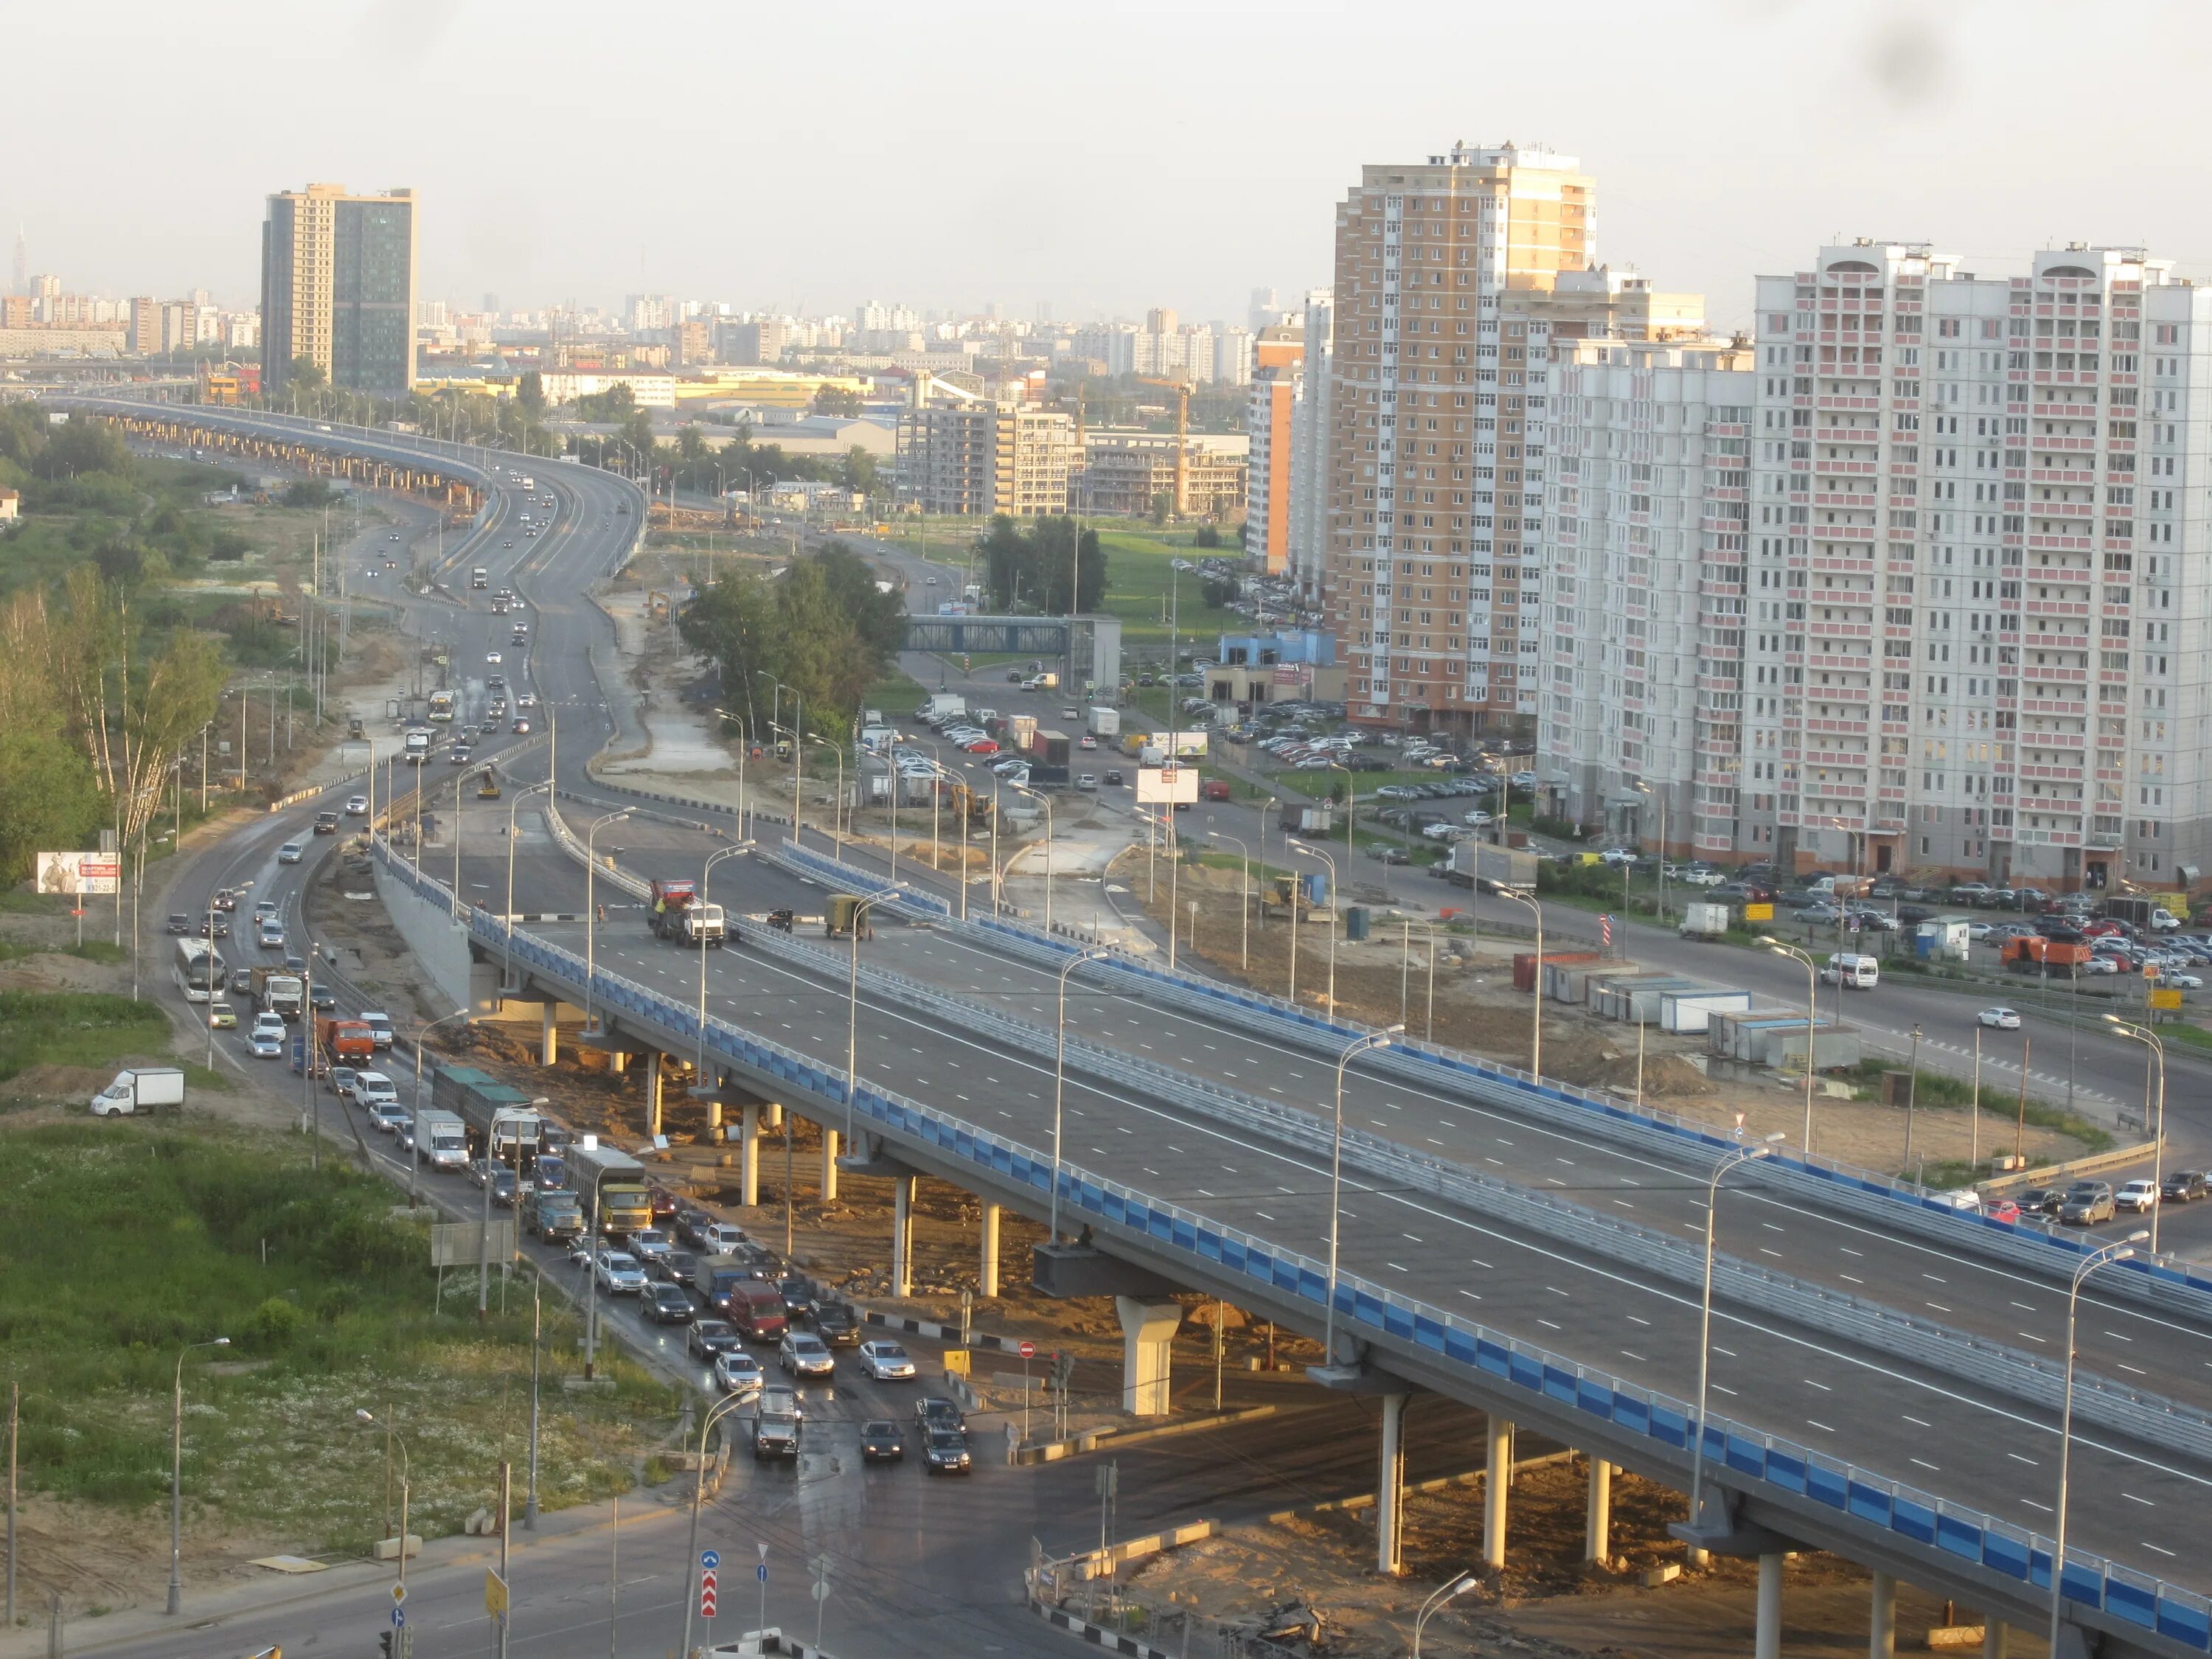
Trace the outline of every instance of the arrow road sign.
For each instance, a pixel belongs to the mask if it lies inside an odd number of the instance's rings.
[[[396,1630],[404,1628],[405,1625],[405,1615],[403,1608],[396,1605],[391,1610],[390,1619],[392,1627]]]
[[[769,1571],[768,1565],[763,1561],[757,1568],[757,1578],[759,1583],[764,1585],[769,1582]]]
[[[711,1549],[702,1551],[701,1562],[702,1569],[710,1572],[718,1568],[720,1564],[719,1552]]]

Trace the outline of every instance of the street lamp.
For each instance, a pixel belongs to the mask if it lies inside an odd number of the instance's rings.
[[[690,1549],[687,1562],[687,1583],[684,1595],[684,1632],[680,1653],[688,1656],[692,1652],[691,1638],[694,1606],[698,1598],[696,1576],[699,1561],[698,1533],[703,1492],[707,1438],[712,1426],[745,1401],[734,1392],[708,1407],[702,1420],[693,1502],[691,1507]]]
[[[868,911],[877,903],[897,899],[897,890],[890,888],[857,899],[851,920],[851,953],[848,976],[848,1044],[847,1077],[847,1104],[846,1139],[849,1149],[854,1136],[857,1085],[857,981],[858,946]]]
[[[408,1535],[408,1514],[410,1489],[410,1464],[408,1447],[404,1437],[389,1424],[383,1425],[388,1437],[398,1447],[401,1455],[401,1496],[398,1553],[398,1584],[404,1585]],[[377,1418],[367,1408],[356,1408],[356,1419],[363,1425],[377,1425]]]
[[[1417,1614],[1412,1644],[1412,1659],[1420,1659],[1423,1629],[1429,1618],[1447,1602],[1478,1587],[1479,1581],[1472,1575],[1463,1573],[1440,1588],[1425,1601]]]
[[[1428,951],[1425,1041],[1432,1040],[1435,986],[1437,925],[1422,920],[1401,917],[1401,1018],[1403,1022],[1408,1016],[1410,979],[1410,935],[1413,927],[1421,927],[1427,939]]]
[[[410,1209],[419,1206],[419,1171],[422,1160],[420,1127],[422,1076],[424,1040],[428,1031],[438,1024],[452,1019],[467,1018],[469,1011],[462,1008],[419,1024],[414,1038],[414,1074],[410,1098],[410,1119],[415,1144],[410,1161]],[[491,1148],[487,1138],[486,1156],[489,1161]]]
[[[702,920],[699,944],[699,993],[697,1045],[694,1079],[703,1089],[706,1079],[704,1051],[707,1019],[707,955],[709,939]],[[712,867],[721,860],[753,850],[750,841],[732,845],[712,854],[703,865],[699,902],[702,913],[709,901]]]
[[[185,1346],[179,1353],[173,1391],[173,1439],[171,1571],[167,1591],[167,1613],[173,1616],[182,1612],[182,1593],[180,1576],[181,1500],[181,1371],[187,1354],[200,1348],[227,1347],[230,1343],[228,1337],[221,1337]]]
[[[544,792],[549,793],[556,787],[554,777],[550,776],[545,781],[519,791],[510,801],[507,842],[508,850],[505,915],[505,941],[507,949],[506,975],[512,981],[512,939],[514,928],[514,886],[517,840],[516,813],[521,800],[531,794]]]
[[[1667,794],[1663,787],[1655,791],[1648,780],[1641,780],[1632,787],[1636,792],[1656,801],[1659,818],[1658,884],[1658,918],[1662,927],[1665,925],[1667,913],[1666,893],[1668,846],[1666,832]]]
[[[837,767],[836,788],[833,801],[832,839],[841,860],[844,851],[845,796],[843,783],[843,747],[818,734],[809,734],[802,737],[793,733],[799,742],[811,742],[831,750],[836,759]],[[857,803],[854,815],[857,817]]]
[[[1808,974],[1808,1032],[1805,1066],[1804,1118],[1802,1145],[1805,1154],[1809,1159],[1813,1152],[1813,1114],[1817,987],[1817,970],[1814,960],[1808,951],[1784,943],[1771,936],[1760,936],[1759,942],[1772,952],[1802,963]]]
[[[587,882],[586,918],[586,945],[584,1031],[588,1035],[597,1036],[592,1006],[592,984],[595,957],[595,928],[597,908],[595,901],[596,834],[608,823],[627,821],[630,815],[628,810],[618,810],[597,818],[587,830]]]
[[[1338,870],[1332,857],[1322,848],[1298,843],[1290,849],[1296,854],[1318,859],[1328,866],[1330,873],[1331,911],[1334,911],[1340,892]],[[1329,945],[1328,957],[1326,1010],[1331,1019],[1334,1014],[1334,947],[1338,929],[1333,915],[1328,932]],[[1295,918],[1295,901],[1292,907]]]
[[[1065,963],[1057,977],[1056,1051],[1054,1105],[1053,1159],[1049,1205],[1048,1240],[1057,1243],[1059,1237],[1057,1224],[1061,1158],[1065,1066],[1066,986],[1070,974],[1085,963],[1104,957],[1109,953],[1101,948],[1080,951]]]
[[[1339,1254],[1341,1171],[1341,1140],[1343,1124],[1345,1074],[1350,1061],[1361,1052],[1389,1047],[1394,1036],[1403,1032],[1402,1024],[1364,1035],[1345,1046],[1336,1065],[1331,1160],[1331,1211],[1329,1223],[1328,1269],[1326,1285],[1324,1365],[1334,1365],[1334,1333]]]
[[[2073,1272],[2069,1288],[2064,1383],[2062,1398],[2061,1450],[2051,1581],[2050,1641],[2055,1656],[2062,1620],[2063,1589],[2070,1469],[2071,1424],[2075,1358],[2075,1332],[2079,1293],[2087,1278],[2100,1267],[2133,1257],[2135,1243],[2148,1239],[2148,1231],[2140,1230],[2087,1255]]]
[[[1540,1083],[1541,1012],[1543,996],[1542,974],[1544,959],[1542,910],[1540,902],[1530,895],[1512,888],[1498,888],[1499,896],[1529,908],[1534,918],[1535,939],[1534,964],[1536,975],[1532,1024],[1532,1056],[1530,1072],[1532,1079]]]
[[[1044,846],[1044,887],[1043,921],[1046,932],[1049,934],[1052,928],[1052,842],[1054,836],[1053,806],[1050,799],[1040,792],[1024,786],[1009,782],[1008,787],[1015,792],[1036,800],[1043,808],[1046,823]],[[1170,915],[1170,933],[1174,918]]]
[[[1250,856],[1249,847],[1242,838],[1223,832],[1209,830],[1204,832],[1209,839],[1231,842],[1238,846],[1243,863],[1242,880],[1240,889],[1240,969],[1249,972],[1249,939],[1251,897]]]
[[[2154,1170],[2152,1178],[2155,1192],[2150,1215],[2149,1242],[2151,1252],[2157,1255],[2160,1213],[2162,1210],[2163,1127],[2166,1083],[2163,1042],[2147,1027],[2107,1014],[2105,1018],[2123,1036],[2144,1042],[2151,1050],[2155,1061],[2155,1104],[2151,1123],[2154,1148]]]
[[[1718,1189],[1724,1176],[1739,1165],[1770,1156],[1771,1146],[1786,1138],[1777,1131],[1759,1145],[1738,1150],[1719,1161],[1709,1182],[1701,1307],[1697,1413],[1692,1443],[1692,1480],[1689,1507],[1690,1524],[1693,1528],[1699,1524],[1709,1382],[1715,1228]]]

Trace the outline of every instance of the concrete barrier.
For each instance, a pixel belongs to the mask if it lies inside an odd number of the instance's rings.
[[[1224,1427],[1276,1414],[1280,1408],[1273,1405],[1262,1405],[1184,1419],[1169,1424],[1124,1429],[1112,1426],[1087,1431],[1060,1440],[1028,1443],[1015,1448],[1012,1462],[1018,1465],[1049,1462],[1079,1455]]]
[[[2144,1141],[2048,1166],[2008,1173],[1978,1184],[1977,1189],[1985,1200],[2034,1187],[2059,1185],[2151,1158],[2157,1149],[2155,1141]]]

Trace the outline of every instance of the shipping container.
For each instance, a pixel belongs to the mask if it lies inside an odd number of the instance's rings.
[[[1747,990],[1707,989],[1697,992],[1662,994],[1659,1000],[1659,1024],[1662,1030],[1677,1035],[1706,1032],[1711,1015],[1721,1012],[1747,1012],[1751,1005],[1751,994]]]

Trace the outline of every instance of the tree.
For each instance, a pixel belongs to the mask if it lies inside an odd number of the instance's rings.
[[[518,384],[516,397],[520,410],[526,419],[535,422],[542,419],[546,410],[546,404],[541,374],[536,370],[529,370],[522,375]]]
[[[871,496],[876,494],[879,484],[879,472],[875,456],[862,447],[855,445],[849,449],[845,459],[843,482],[847,487],[860,494]]]
[[[107,421],[74,415],[52,434],[34,466],[40,476],[51,479],[66,478],[88,473],[106,474],[125,480],[133,475],[136,462],[117,428]]]
[[[1036,520],[1026,532],[1004,514],[993,519],[981,543],[984,562],[984,586],[994,607],[1010,611],[1021,602],[1042,615],[1065,615],[1070,612],[1070,580],[1073,573],[1076,588],[1073,609],[1078,612],[1094,611],[1103,603],[1106,585],[1106,561],[1096,530],[1085,530],[1078,544],[1073,520],[1062,516]]]
[[[861,412],[861,399],[858,390],[836,387],[825,384],[818,387],[813,401],[813,410],[816,414],[857,417]]]
[[[295,389],[304,391],[319,390],[328,385],[328,374],[313,358],[302,356],[292,358],[286,374],[287,384]]]

